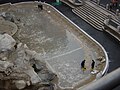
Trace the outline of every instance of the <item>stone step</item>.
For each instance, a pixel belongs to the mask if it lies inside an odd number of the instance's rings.
[[[112,20],[111,18],[112,22],[113,22],[119,25],[120,25],[120,20],[116,20],[114,17]]]
[[[94,15],[96,14],[89,12],[91,11],[87,9],[87,10],[83,8],[79,9],[81,8],[75,8],[82,12],[84,12],[84,13],[94,19],[92,20],[98,22],[103,25],[104,19],[105,18],[99,18],[101,17]]]
[[[102,24],[100,24],[98,20],[98,22],[93,19],[95,18],[89,15],[83,13],[85,12],[82,12],[84,16],[85,14],[89,20],[93,22],[91,23],[99,24],[96,26],[100,26]],[[80,11],[79,13],[81,13]]]
[[[86,12],[90,15],[96,18],[100,21],[102,21],[103,22],[105,18],[101,17],[100,14],[96,14],[93,12],[91,11],[93,10],[87,9],[84,7],[83,8],[79,7],[78,9],[81,11],[82,9],[85,13]],[[98,17],[99,17],[100,18],[98,18]]]
[[[114,30],[106,29],[105,31],[115,38],[119,41],[120,41],[120,33]]]
[[[98,15],[101,19],[102,18],[106,19],[107,17],[108,16],[95,8],[87,4],[86,3],[86,8],[90,10],[91,12],[92,13],[98,17]]]
[[[104,13],[90,4],[87,2],[86,1],[86,6],[87,6],[97,13],[98,13],[104,17],[105,16],[106,16],[108,15]]]
[[[77,9],[78,12],[82,12],[88,16],[88,18],[94,22],[98,23],[100,26],[103,25],[103,21],[98,20],[98,18],[94,17],[93,14],[92,15],[89,11],[85,11],[83,10]]]
[[[84,7],[78,7],[80,8],[84,8],[86,12],[87,10],[89,12],[93,15],[97,17],[96,18],[98,17],[99,20],[103,20],[103,21],[107,18],[107,14],[106,16],[104,13],[102,13],[94,8],[94,7],[89,6],[91,5],[85,4]]]
[[[83,6],[79,6],[79,7],[73,9],[73,12],[83,19],[91,25],[96,28],[100,30],[102,30],[102,26],[105,24],[103,24],[105,19],[107,18],[107,14],[105,14],[91,5],[89,3],[85,3]]]
[[[79,14],[86,14],[83,16],[85,16],[93,22],[91,23],[96,23],[97,25],[95,26],[99,26],[102,27],[103,23],[104,22],[100,22],[96,19],[90,15],[87,15],[85,11],[82,10],[82,11],[76,9],[76,12],[79,12]]]
[[[73,12],[84,20],[88,23],[95,28],[99,30],[102,30],[102,28],[100,24],[92,21],[93,20],[89,19],[89,17],[85,14],[81,12],[76,11],[78,10],[73,10]]]
[[[86,3],[94,8],[98,11],[101,12],[106,15],[112,15],[114,14],[110,11],[101,6],[96,4],[96,3],[89,1],[85,1],[85,3]]]

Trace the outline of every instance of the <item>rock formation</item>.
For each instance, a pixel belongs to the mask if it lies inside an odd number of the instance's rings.
[[[54,90],[54,86],[55,86],[52,82],[57,76],[46,67],[46,64],[44,60],[41,60],[41,59],[38,54],[34,51],[29,50],[29,49],[26,44],[21,43],[17,43],[14,38],[6,33],[2,33],[1,35],[0,33],[0,81],[1,87],[0,85],[0,90],[12,90],[16,89],[21,90],[31,90],[30,88],[30,87],[34,88],[32,90]]]

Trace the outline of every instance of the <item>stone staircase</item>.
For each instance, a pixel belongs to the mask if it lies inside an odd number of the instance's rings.
[[[102,9],[94,8],[96,7],[92,4],[88,2],[85,2],[83,6],[80,6],[73,9],[73,12],[79,16],[81,18],[87,22],[95,28],[102,31],[102,26],[104,25],[104,21],[107,17],[109,14],[105,13],[102,11],[100,10]]]

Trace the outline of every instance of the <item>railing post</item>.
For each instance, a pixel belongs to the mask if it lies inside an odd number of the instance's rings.
[[[109,4],[106,4],[106,9],[109,10]]]
[[[118,32],[120,32],[120,25],[118,26],[117,27]]]
[[[110,19],[107,19],[103,22],[107,25],[109,25],[109,23]]]
[[[109,22],[111,18],[111,15],[108,15],[107,19],[103,22],[107,25],[109,25]]]
[[[116,15],[119,16],[119,9],[116,9]]]
[[[100,4],[100,0],[97,0],[97,4],[99,5]]]

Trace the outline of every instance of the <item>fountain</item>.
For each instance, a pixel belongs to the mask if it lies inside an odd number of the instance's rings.
[[[15,84],[16,88],[20,89],[27,90],[32,87],[33,89],[37,88],[37,90],[41,90],[43,88],[47,88],[47,90],[51,90],[50,87],[53,90],[57,89],[58,90],[75,90],[80,87],[93,81],[100,77],[102,77],[106,72],[108,68],[108,57],[103,47],[86,33],[67,18],[52,6],[48,4],[44,3],[40,3],[44,6],[42,11],[39,7],[38,9],[39,2],[24,2],[20,3],[13,4],[9,5],[8,3],[9,8],[7,8],[7,4],[5,5],[1,5],[0,8],[0,12],[1,16],[0,17],[6,22],[14,23],[15,28],[17,25],[17,31],[14,29],[9,29],[15,31],[15,33],[11,34],[7,31],[6,30],[5,34],[10,35],[15,41],[15,43],[11,45],[12,50],[7,50],[12,52],[9,54],[11,55],[7,55],[11,57],[11,62],[9,62],[7,68],[5,68],[5,72],[10,64],[11,68],[12,66],[12,71],[16,70],[16,74],[13,73],[15,72],[8,73],[8,77],[13,78],[9,76],[11,75],[15,75],[19,80],[16,81],[14,77],[12,82],[10,81],[11,85]],[[80,64],[85,58],[86,62],[85,64],[86,70],[84,71],[82,70]],[[94,71],[93,69],[91,73],[91,66],[92,60],[95,60],[95,66]],[[5,19],[9,17],[11,17],[14,19]],[[18,75],[18,70],[22,74]],[[6,16],[4,17],[3,12],[4,12]],[[3,32],[3,29],[1,29],[1,32]],[[13,66],[17,66],[19,68],[17,68]],[[1,58],[7,60],[9,59]],[[6,15],[6,13],[10,13],[8,14]],[[20,76],[22,75],[23,77]]]

